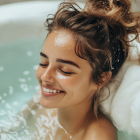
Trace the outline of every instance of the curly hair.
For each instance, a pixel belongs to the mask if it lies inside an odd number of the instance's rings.
[[[139,41],[140,23],[139,24],[140,18],[140,12],[130,12],[132,3],[128,0],[88,0],[85,5],[83,9],[79,7],[76,3],[72,2],[62,2],[59,6],[58,10],[53,16],[46,19],[45,25],[48,31],[48,35],[53,31],[63,29],[70,31],[72,34],[76,44],[75,47],[75,52],[77,56],[88,61],[91,66],[93,70],[91,74],[91,79],[95,84],[99,85],[103,83],[102,78],[102,73],[110,71],[112,72],[112,79],[116,75],[126,59],[128,55],[128,50],[130,46],[129,43],[136,39]],[[94,96],[94,101],[92,105],[92,109],[94,106],[94,112],[97,118],[97,114],[98,106],[99,96]],[[130,40],[129,37],[130,34],[134,34],[135,36],[133,40]]]

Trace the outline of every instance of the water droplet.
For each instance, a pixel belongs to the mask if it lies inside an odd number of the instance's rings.
[[[34,87],[37,91],[38,90],[40,89],[40,86],[38,85]]]
[[[16,102],[13,102],[13,105],[18,105],[18,102],[14,101]]]
[[[31,77],[26,78],[29,80],[27,81],[31,81]]]
[[[2,100],[2,103],[5,103],[5,100]]]
[[[0,110],[0,116],[5,115],[7,113],[3,110]]]
[[[26,71],[23,72],[24,75],[28,75],[30,72],[28,70]]]
[[[26,82],[26,80],[22,78],[17,79],[21,82]]]
[[[35,70],[37,70],[39,66],[40,65],[34,65],[33,68]]]
[[[5,97],[8,95],[5,93],[2,95]]]
[[[0,71],[4,71],[4,67],[2,66],[0,66]]]
[[[28,130],[24,130],[24,131],[28,136],[29,134]]]
[[[37,113],[33,110],[31,110],[32,115],[35,115]]]
[[[32,56],[32,52],[30,51],[28,51],[27,54],[27,56]]]
[[[6,103],[5,106],[10,109],[11,109],[11,106],[10,105]]]
[[[27,84],[21,84],[20,86],[23,91],[27,92],[29,90]]]
[[[25,75],[27,75],[31,72],[27,71],[24,71],[23,74]]]
[[[9,94],[13,94],[13,87],[11,86],[9,86]]]

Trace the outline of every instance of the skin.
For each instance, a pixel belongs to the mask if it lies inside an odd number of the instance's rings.
[[[52,31],[49,35],[45,41],[42,51],[48,58],[42,57],[41,55],[41,63],[47,66],[39,66],[39,67],[36,73],[36,76],[42,89],[42,85],[46,85],[50,87],[65,91],[65,92],[53,97],[46,97],[43,95],[41,95],[40,102],[41,105],[48,109],[56,108],[55,113],[61,126],[66,130],[67,134],[63,133],[58,130],[55,135],[61,135],[63,139],[67,140],[70,139],[66,136],[68,135],[72,136],[72,139],[91,140],[100,140],[100,132],[107,136],[108,140],[110,140],[108,134],[109,136],[111,132],[111,140],[116,140],[116,131],[114,127],[110,121],[103,115],[99,111],[99,120],[97,121],[93,112],[91,112],[91,102],[95,93],[97,89],[101,88],[111,77],[111,73],[105,74],[103,81],[104,81],[104,84],[99,86],[94,83],[95,82],[90,83],[90,76],[92,69],[89,63],[85,60],[78,57],[74,52],[75,42],[70,32],[66,30],[61,30],[57,31]],[[57,59],[70,60],[77,64],[79,67],[64,63],[60,62],[56,62]],[[61,71],[69,72],[72,74],[65,74]],[[102,140],[106,139],[106,137],[103,138]]]

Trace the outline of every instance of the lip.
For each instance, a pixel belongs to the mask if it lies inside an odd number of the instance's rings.
[[[47,97],[50,97],[59,95],[63,93],[65,92],[55,93],[49,93],[43,90],[43,87],[42,89],[42,94]]]
[[[42,84],[42,86],[48,89],[52,90],[63,91],[55,88],[51,88],[47,86]]]

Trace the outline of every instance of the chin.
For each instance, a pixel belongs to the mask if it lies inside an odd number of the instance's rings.
[[[46,101],[48,100],[44,98],[43,95],[41,95],[40,102],[41,105],[46,108],[50,108],[49,105],[48,101]]]
[[[44,99],[46,98],[42,95],[41,94],[40,101],[40,105],[41,105],[45,108],[49,109],[53,108],[57,108],[53,105],[55,104],[51,102],[53,101],[49,101],[48,99]]]

